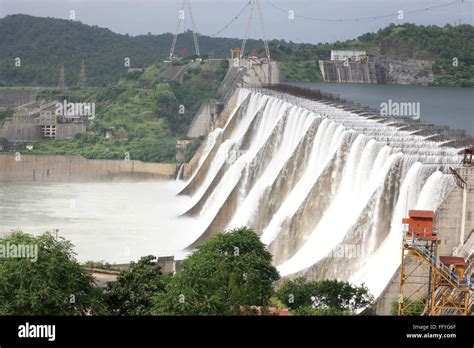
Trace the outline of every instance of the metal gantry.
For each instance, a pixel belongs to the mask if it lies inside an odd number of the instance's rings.
[[[169,58],[172,59],[175,57],[175,50],[178,36],[181,31],[181,26],[183,26],[183,33],[186,29],[186,22],[187,14],[189,14],[190,21],[191,25],[191,30],[193,34],[193,37],[195,52],[197,56],[200,56],[200,52],[198,40],[198,30],[194,18],[191,4],[190,0],[182,0],[181,3],[180,9],[178,13],[178,17],[176,29],[173,39],[170,52]]]
[[[250,0],[250,11],[245,32],[241,48],[241,60],[245,53],[245,49],[246,43],[248,39],[252,25],[254,14],[256,14],[257,18],[261,28],[264,44],[266,56],[269,62],[271,58],[268,41],[266,37],[265,31],[264,20],[260,2],[260,0]]]
[[[434,212],[428,211],[420,211],[410,210],[410,218],[402,220],[407,226],[403,233],[400,279],[400,289],[398,315],[412,315],[411,308],[416,305],[424,307],[423,314],[432,316],[439,315],[470,315],[473,302],[472,284],[464,271],[465,269],[464,258],[458,257],[438,256],[438,248],[440,241],[433,227]]]
[[[79,79],[77,83],[77,86],[81,88],[85,88],[86,86],[86,74],[84,60],[82,60],[81,65],[80,74]]]
[[[58,89],[64,89],[66,88],[65,83],[65,71],[63,63],[62,65],[61,63],[60,70],[58,84]]]

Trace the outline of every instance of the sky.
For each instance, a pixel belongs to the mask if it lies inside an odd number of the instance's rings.
[[[249,34],[250,38],[284,39],[288,41],[313,43],[330,42],[354,38],[366,32],[373,32],[392,23],[407,23],[443,25],[449,23],[456,26],[459,22],[473,25],[474,0],[378,0],[260,0],[264,25],[263,31],[256,13],[252,18]],[[0,18],[10,14],[27,14],[36,16],[69,19],[72,10],[76,19],[84,23],[108,28],[117,33],[135,35],[151,33],[156,34],[176,31],[178,12],[182,0],[0,0]],[[190,0],[197,29],[201,34],[212,35],[224,27],[246,6],[249,0]],[[249,6],[242,15],[217,36],[244,38],[250,11]],[[457,3],[415,13],[406,12],[453,2]],[[398,18],[399,11],[404,11],[402,20]],[[192,29],[188,18],[186,25],[186,29]],[[320,18],[324,21],[310,19],[302,17]],[[389,16],[384,18],[371,18],[378,16]],[[288,18],[294,13],[294,18]],[[368,17],[372,19],[359,19]]]

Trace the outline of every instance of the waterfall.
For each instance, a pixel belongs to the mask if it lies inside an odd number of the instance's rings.
[[[447,173],[448,166],[460,162],[458,151],[404,130],[401,123],[385,124],[383,120],[369,118],[332,105],[262,90],[257,92],[240,88],[235,107],[222,128],[214,130],[209,136],[197,168],[181,193],[189,196],[189,206],[185,207],[184,215],[195,220],[198,238],[188,247],[192,249],[218,232],[247,225],[256,231],[274,256],[274,262],[282,276],[302,275],[315,279],[330,277],[367,285],[374,296],[379,296],[399,266],[402,229],[401,220],[409,209],[437,209],[452,187],[452,181]],[[349,246],[356,246],[357,258],[336,258],[336,251]]]
[[[182,164],[181,165],[179,169],[176,177],[176,181],[180,181],[182,178],[184,168],[185,164],[184,163]]]

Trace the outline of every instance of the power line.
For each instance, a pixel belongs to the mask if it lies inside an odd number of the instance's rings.
[[[293,14],[295,18],[300,18],[308,20],[324,22],[347,22],[351,21],[353,22],[370,20],[374,20],[399,16],[399,12],[385,15],[367,17],[353,18],[346,19],[340,18],[338,19],[309,17],[309,16]],[[418,9],[406,11],[403,11],[403,14],[411,14],[428,11],[438,8],[464,3],[464,0],[456,0],[450,2]],[[277,5],[270,0],[267,0],[268,4],[273,8],[277,10],[286,14],[290,14],[290,10],[287,10]]]
[[[238,19],[247,9],[251,4],[253,2],[249,1],[248,1],[246,5],[239,11],[237,15],[236,15],[224,26],[213,34],[212,33],[211,37],[214,37],[224,31]]]

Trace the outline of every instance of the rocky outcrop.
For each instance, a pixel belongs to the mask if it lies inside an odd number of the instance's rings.
[[[377,76],[377,83],[387,84],[416,85],[427,85],[433,82],[433,75],[432,64],[434,63],[430,60],[414,59],[401,59],[381,57],[376,57],[375,65]]]

